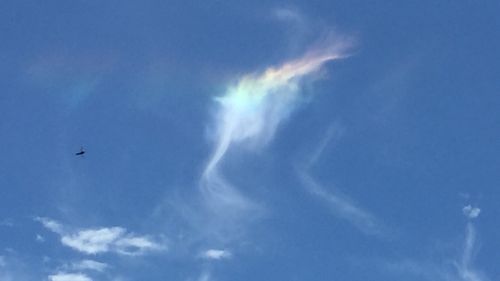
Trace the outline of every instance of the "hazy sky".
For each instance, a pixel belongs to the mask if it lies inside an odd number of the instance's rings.
[[[227,281],[281,280],[298,281],[496,281],[500,275],[500,84],[500,1],[179,1],[3,0],[0,9],[0,281],[126,281],[130,280]],[[83,157],[74,155],[83,147],[87,151]]]

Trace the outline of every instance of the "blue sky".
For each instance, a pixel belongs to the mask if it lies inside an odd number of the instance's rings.
[[[499,2],[491,1],[245,1],[4,1],[0,9],[0,148],[0,280],[32,281],[147,280],[209,281],[240,280],[373,280],[492,281],[500,277],[500,207],[500,85],[498,81],[500,38]],[[82,145],[88,151],[83,158],[74,155]]]

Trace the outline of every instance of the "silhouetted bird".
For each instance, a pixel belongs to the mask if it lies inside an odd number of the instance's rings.
[[[85,149],[84,151],[83,147],[81,147],[80,151],[74,154],[78,156],[83,156],[85,153]]]

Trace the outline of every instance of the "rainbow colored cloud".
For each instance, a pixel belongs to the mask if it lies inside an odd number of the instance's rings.
[[[298,103],[301,87],[305,79],[315,73],[327,62],[345,57],[345,51],[348,44],[343,42],[332,44],[324,44],[320,47],[311,48],[305,55],[297,59],[286,62],[278,67],[271,67],[260,73],[255,73],[244,75],[227,88],[225,95],[216,98],[218,105],[215,118],[215,145],[213,153],[206,166],[202,178],[202,190],[214,208],[229,205],[237,209],[246,208],[253,205],[247,200],[221,176],[218,170],[218,165],[230,148],[236,144],[244,144],[259,147],[269,142],[275,134],[277,128],[290,114]]]

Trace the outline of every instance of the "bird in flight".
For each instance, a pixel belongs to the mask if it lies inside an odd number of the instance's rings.
[[[84,151],[83,147],[81,147],[79,152],[75,153],[76,156],[83,156],[85,153],[85,149]]]

